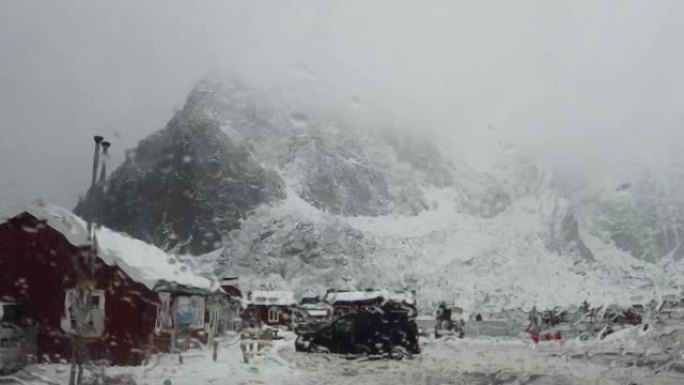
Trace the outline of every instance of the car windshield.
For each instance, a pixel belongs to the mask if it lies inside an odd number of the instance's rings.
[[[684,0],[0,0],[0,342],[0,384],[136,385],[273,384],[610,384],[684,385]]]

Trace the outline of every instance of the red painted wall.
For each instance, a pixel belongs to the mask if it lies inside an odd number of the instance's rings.
[[[11,299],[26,305],[30,317],[36,321],[38,329],[37,342],[38,357],[42,362],[71,361],[71,336],[60,328],[64,311],[65,290],[76,287],[77,281],[76,266],[84,267],[83,262],[88,250],[81,250],[68,243],[64,236],[25,212],[0,226],[0,298]],[[156,316],[157,295],[128,277],[117,267],[108,266],[97,259],[95,275],[95,289],[105,290],[105,333],[101,338],[88,340],[87,350],[91,358],[105,360],[115,365],[133,365],[141,363],[144,344],[149,343]]]
[[[252,305],[248,305],[243,312],[243,318],[247,320],[247,321],[254,320],[262,325],[291,327],[293,322],[293,310],[286,306],[270,306]],[[270,322],[268,319],[268,310],[273,307],[277,307],[281,313],[278,322]]]

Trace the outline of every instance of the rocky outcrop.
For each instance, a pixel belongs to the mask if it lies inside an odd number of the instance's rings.
[[[339,132],[328,132],[312,129],[304,129],[293,132],[287,146],[288,151],[280,157],[280,164],[284,177],[292,183],[292,187],[298,195],[318,209],[332,213],[349,216],[373,216],[391,214],[413,215],[427,208],[422,193],[416,180],[411,178],[410,170],[394,163],[381,151],[385,145],[370,138],[359,138]]]
[[[491,177],[478,175],[465,182],[459,180],[459,192],[458,205],[464,213],[490,219],[498,215],[511,205],[511,198],[502,185]]]
[[[580,236],[578,222],[575,216],[570,209],[561,209],[553,215],[555,219],[551,226],[547,243],[547,247],[551,250],[564,255],[572,255],[580,257],[584,260],[593,262],[595,260],[592,251],[586,245]]]
[[[396,155],[397,160],[407,163],[412,169],[416,170],[421,178],[421,182],[428,185],[439,187],[448,187],[454,185],[454,176],[453,174],[455,166],[443,156],[442,152],[433,144],[427,140],[422,140],[414,135],[406,133],[399,133],[387,132],[382,136],[393,149]]]
[[[651,174],[641,175],[638,183],[623,184],[616,189],[603,191],[598,201],[596,211],[597,231],[605,239],[612,242],[620,249],[638,258],[653,262],[679,250],[679,246],[684,242],[684,201],[681,197],[681,189],[684,185],[681,176],[676,175],[670,175],[666,178],[656,178]]]
[[[374,247],[372,241],[366,239],[361,231],[355,229],[333,216],[318,211],[293,193],[282,204],[262,206],[243,222],[240,229],[233,231],[221,252],[213,256],[217,274],[267,277],[291,284],[301,288],[312,288],[319,292],[331,287],[346,287],[353,288],[359,285],[372,285],[372,276],[382,277],[382,272],[373,271],[370,256]]]
[[[232,229],[238,228],[240,221],[259,204],[282,197],[282,181],[276,174],[261,167],[244,146],[234,145],[213,117],[197,106],[203,99],[201,92],[193,92],[189,97],[185,107],[175,115],[165,128],[142,140],[135,150],[129,152],[126,161],[114,171],[104,187],[91,190],[79,203],[75,209],[76,213],[113,229],[122,231],[163,248],[199,254],[221,247],[223,236]]]

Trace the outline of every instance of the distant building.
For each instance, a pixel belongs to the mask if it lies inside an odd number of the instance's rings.
[[[318,296],[314,296],[310,297],[302,297],[297,308],[298,312],[301,316],[302,320],[308,322],[323,322],[332,319],[334,310],[333,307],[324,301]]]
[[[63,362],[72,360],[72,354],[117,365],[138,365],[151,353],[176,351],[186,348],[191,340],[207,341],[217,332],[226,304],[233,302],[216,280],[193,273],[187,265],[156,247],[100,226],[94,231],[98,246],[93,250],[86,222],[66,209],[38,203],[18,207],[0,215],[0,300],[20,304],[25,317],[31,320],[36,356],[42,362]]]
[[[294,316],[294,311],[297,305],[293,291],[250,291],[247,298],[243,304],[242,318],[246,322],[255,326],[267,325],[270,326],[283,326],[289,328],[293,328]]]

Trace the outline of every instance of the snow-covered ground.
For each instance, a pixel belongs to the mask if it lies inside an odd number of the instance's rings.
[[[423,353],[401,361],[360,358],[353,359],[334,355],[295,353],[293,346],[293,336],[289,335],[283,340],[276,341],[248,363],[243,362],[241,350],[236,340],[222,342],[217,362],[213,362],[211,351],[197,351],[184,354],[182,364],[177,355],[165,355],[157,357],[146,366],[127,368],[106,368],[102,372],[114,384],[162,384],[168,379],[174,385],[227,384],[499,384],[684,384],[684,373],[679,365],[683,360],[673,352],[673,333],[681,336],[681,327],[666,326],[652,331],[645,331],[641,328],[626,329],[603,340],[552,342],[545,342],[535,345],[528,340],[520,338],[482,338],[458,340],[427,340],[423,342]],[[20,383],[25,384],[49,383],[60,384],[68,383],[68,367],[63,365],[34,365],[13,376],[0,378],[0,384]],[[667,336],[668,344],[658,346],[662,336]]]

